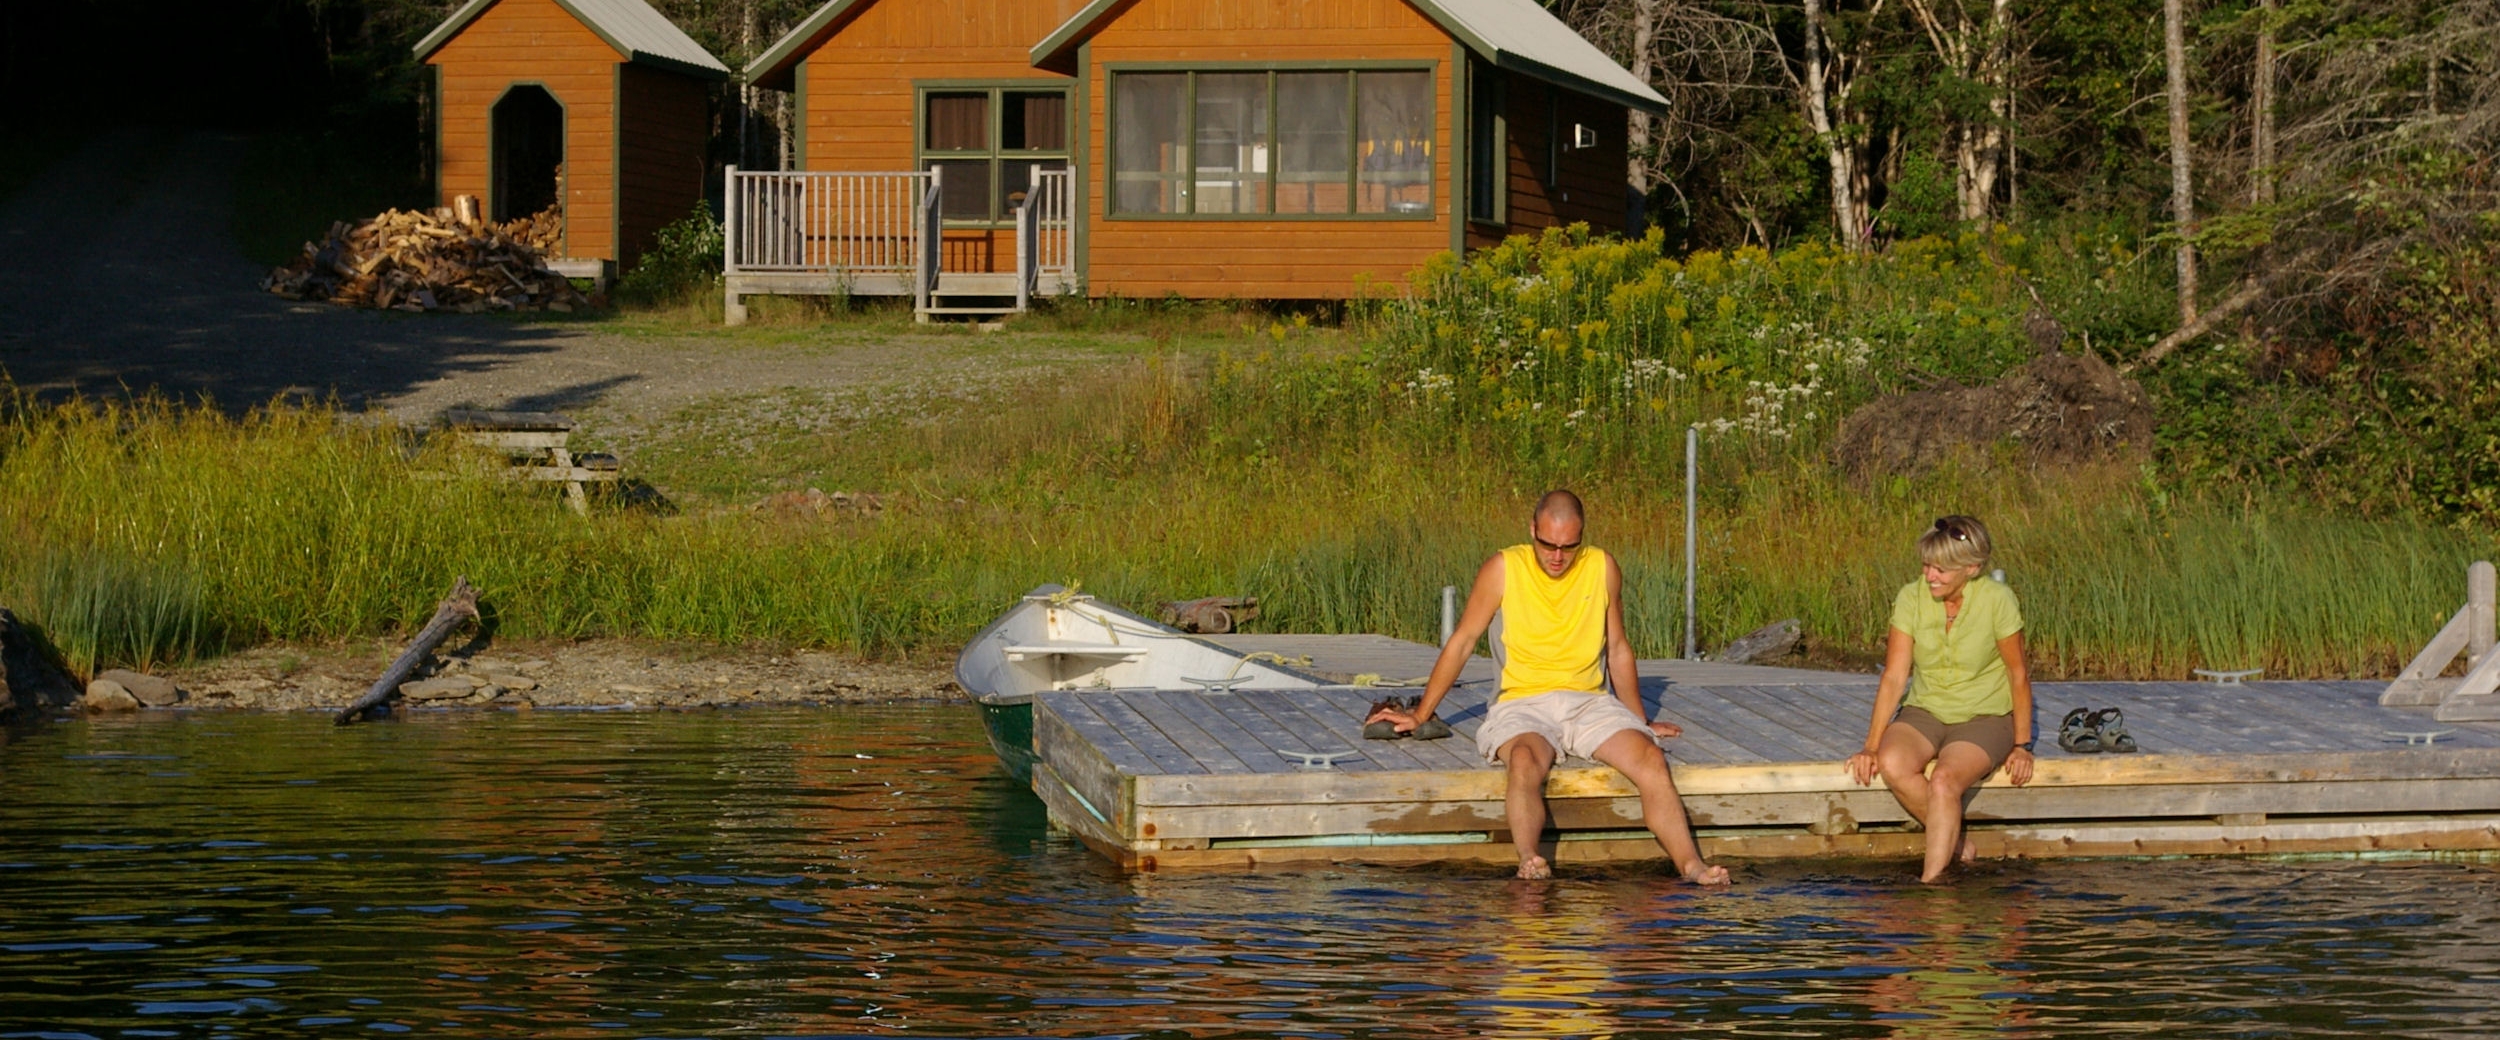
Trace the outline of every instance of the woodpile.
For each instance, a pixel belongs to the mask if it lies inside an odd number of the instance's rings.
[[[262,288],[290,299],[325,300],[346,306],[413,311],[571,310],[588,302],[567,278],[548,269],[544,258],[558,244],[562,229],[561,213],[552,207],[533,216],[500,223],[476,220],[474,204],[463,196],[463,206],[420,211],[391,210],[355,224],[335,222],[322,243],[305,243],[302,257],[272,271]]]

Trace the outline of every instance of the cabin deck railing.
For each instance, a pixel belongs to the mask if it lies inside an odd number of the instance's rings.
[[[937,172],[895,172],[737,171],[728,172],[725,207],[725,273],[844,273],[909,275],[917,269],[924,251],[921,210],[937,183]]]
[[[943,215],[941,170],[881,172],[742,171],[732,167],[726,173],[723,213],[724,237],[725,320],[735,325],[744,319],[743,295],[784,294],[910,295],[923,316],[932,311],[938,295],[1014,297],[1016,310],[1025,310],[1034,295],[1066,291],[1075,283],[1073,176],[1069,170],[1036,170],[1014,213],[1014,271],[1002,272],[970,267],[982,253],[946,248],[947,227]]]

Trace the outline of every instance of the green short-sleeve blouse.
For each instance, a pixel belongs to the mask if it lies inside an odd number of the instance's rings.
[[[1914,671],[1905,704],[1921,707],[1949,726],[1978,716],[2010,713],[2013,707],[2011,682],[1997,643],[2023,629],[2017,598],[2009,587],[1982,574],[1965,585],[1961,610],[1948,629],[1943,603],[1930,597],[1924,581],[1915,580],[1902,587],[1895,600],[1890,626],[1912,636]]]

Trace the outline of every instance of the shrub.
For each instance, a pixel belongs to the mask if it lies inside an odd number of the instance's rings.
[[[698,292],[717,288],[724,263],[725,236],[723,228],[706,203],[698,202],[687,216],[658,230],[653,244],[619,280],[616,291],[621,298],[637,303],[654,304],[678,302]]]

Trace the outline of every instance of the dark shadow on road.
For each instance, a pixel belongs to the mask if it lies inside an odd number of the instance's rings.
[[[246,143],[238,137],[205,131],[130,130],[102,133],[0,205],[0,373],[42,398],[155,392],[179,399],[209,399],[235,412],[280,398],[336,401],[351,409],[381,404],[422,386],[507,365],[594,333],[574,323],[536,323],[482,316],[373,312],[285,300],[257,289],[262,272],[235,248],[228,233],[233,174]],[[493,407],[563,408],[584,404],[632,377],[616,377],[511,402],[478,402]]]
[[[518,411],[562,411],[596,404],[611,391],[641,381],[640,375],[625,374],[532,394],[515,396],[498,403],[494,407]]]

